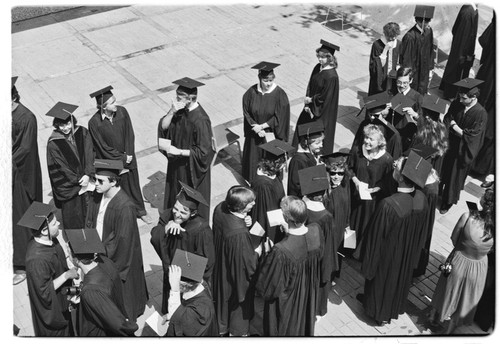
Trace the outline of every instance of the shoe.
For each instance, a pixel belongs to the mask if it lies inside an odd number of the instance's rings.
[[[379,326],[384,326],[391,323],[390,319],[389,321],[381,321],[375,320],[376,325]]]
[[[483,188],[489,188],[493,186],[494,182],[495,181],[484,181],[480,186]]]
[[[14,274],[13,281],[13,285],[15,285],[19,284],[25,280],[26,278],[26,273],[24,272],[18,272]]]
[[[442,214],[443,215],[447,213],[451,207],[451,206],[446,205],[442,205],[439,211],[441,215]]]
[[[356,295],[356,299],[361,303],[363,304],[364,302],[364,296],[365,298],[364,294],[360,293]]]

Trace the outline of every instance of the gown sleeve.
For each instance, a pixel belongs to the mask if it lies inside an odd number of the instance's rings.
[[[196,189],[203,180],[203,178],[210,168],[215,152],[213,146],[213,140],[212,127],[210,122],[207,118],[203,120],[200,120],[195,123],[195,128],[193,134],[194,136],[193,143],[190,149],[189,164],[190,164],[193,187]]]

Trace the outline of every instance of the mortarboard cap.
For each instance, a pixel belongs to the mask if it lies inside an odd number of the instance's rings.
[[[391,106],[394,111],[400,115],[404,116],[403,108],[408,107],[412,107],[415,102],[410,98],[401,93],[399,93],[393,97],[392,98],[390,102],[391,102]]]
[[[326,190],[328,189],[330,180],[325,167],[323,164],[314,166],[303,169],[298,171],[299,177],[300,186],[302,194],[309,195]]]
[[[390,103],[391,99],[391,97],[386,91],[380,93],[366,97],[364,100],[364,107],[368,110],[372,110],[369,112],[376,112],[384,109],[385,108],[387,103]]]
[[[204,84],[188,77],[184,77],[184,78],[173,81],[173,83],[178,85],[177,91],[179,92],[183,92],[189,95],[193,94],[197,94],[197,88],[206,84]]]
[[[340,162],[346,162],[346,161],[350,155],[350,149],[346,148],[342,148],[337,152],[335,152],[321,156],[322,161],[326,164],[330,164]]]
[[[409,149],[413,151],[416,153],[420,156],[427,160],[428,159],[432,158],[435,153],[438,152],[438,149],[432,147],[422,143],[418,144],[417,144],[413,147]]]
[[[432,19],[433,17],[435,7],[434,6],[420,5],[416,5],[414,13],[414,17],[418,17],[426,19]]]
[[[99,159],[95,159],[94,163],[95,171],[96,169],[96,174],[107,176],[119,176],[122,170],[124,169],[123,162],[120,160]]]
[[[22,217],[17,224],[20,226],[32,229],[37,231],[41,229],[41,227],[47,219],[49,215],[56,210],[50,205],[36,201],[34,201],[26,211]]]
[[[74,105],[61,102],[57,102],[47,113],[46,116],[48,116],[60,119],[64,121],[69,120],[70,117],[73,113],[78,107],[77,105]]]
[[[18,76],[13,76],[11,79],[11,88],[15,87],[15,84],[18,78]]]
[[[259,76],[261,77],[265,77],[271,73],[272,73],[275,68],[281,65],[279,64],[263,61],[252,67],[250,68],[254,69],[258,69],[259,71]]]
[[[281,156],[285,155],[286,159],[289,154],[295,150],[295,148],[289,144],[283,141],[276,139],[275,140],[262,144],[259,147],[265,151],[267,156],[269,156],[270,159],[275,160],[279,159]]]
[[[299,125],[298,126],[298,136],[300,137],[305,136],[309,137],[311,135],[318,133],[318,134],[324,132],[324,125],[322,121],[315,121],[307,123],[306,123]]]
[[[431,95],[428,94],[424,95],[423,100],[421,107],[439,114],[445,114],[447,111],[450,104],[450,102],[439,97],[435,95]]]
[[[102,106],[110,97],[114,94],[110,91],[114,88],[112,86],[108,86],[104,88],[94,92],[89,95],[91,98],[95,98],[98,105]]]
[[[459,93],[466,93],[475,88],[479,85],[483,83],[483,80],[476,79],[470,78],[465,78],[453,84],[455,86],[459,87]]]
[[[200,192],[180,181],[179,182],[181,186],[181,190],[178,195],[177,198],[178,201],[185,206],[191,209],[197,209],[199,204],[201,203],[208,206],[208,203]]]
[[[336,45],[322,39],[320,40],[321,48],[320,46],[319,50],[325,50],[329,52],[333,55],[334,55],[335,51],[340,51],[340,47]]]
[[[410,180],[416,185],[423,189],[427,180],[428,176],[432,169],[432,165],[426,160],[421,156],[416,153],[412,150],[410,150],[408,157],[404,166],[401,172],[401,174]]]
[[[181,267],[181,279],[188,280],[198,282],[202,282],[203,277],[208,260],[207,258],[196,254],[179,249],[176,249],[174,256],[171,262],[171,265],[175,265]]]
[[[67,237],[72,251],[76,256],[81,255],[106,254],[106,252],[103,244],[100,238],[96,229],[92,228],[93,229],[65,229],[65,233]]]

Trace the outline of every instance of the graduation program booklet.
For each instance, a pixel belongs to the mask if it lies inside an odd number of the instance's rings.
[[[344,245],[343,243],[344,248],[355,249],[356,247],[356,232],[348,227],[345,229],[344,236]]]
[[[361,200],[372,200],[371,194],[369,191],[368,184],[363,182],[360,182],[358,189],[359,189],[359,195]]]
[[[274,133],[272,132],[265,132],[265,138],[266,142],[270,142],[276,139]]]
[[[283,216],[283,213],[281,209],[275,209],[277,210],[268,211],[267,214],[269,225],[272,227],[280,225],[286,222]]]
[[[162,326],[163,317],[156,311],[154,311],[149,317],[146,321],[146,322],[159,336],[164,337],[168,329],[169,322],[168,321],[164,324]]]
[[[169,153],[171,145],[171,140],[162,138],[159,138],[158,141],[158,147],[159,149],[164,151],[168,153]]]
[[[262,238],[265,234],[265,231],[258,221],[256,221],[249,231],[251,235],[251,240],[254,248],[256,248],[261,244]]]

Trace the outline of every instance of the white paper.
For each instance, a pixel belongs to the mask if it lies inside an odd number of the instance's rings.
[[[95,190],[95,183],[93,181],[89,181],[87,185],[86,186],[82,186],[78,194],[81,195],[85,193],[86,192],[91,192]]]
[[[359,195],[361,200],[372,200],[371,194],[370,193],[368,189],[368,184],[363,182],[360,182],[358,189],[359,191]]]
[[[281,224],[286,222],[283,216],[282,210],[280,209],[275,209],[277,210],[268,211],[267,213],[269,224],[271,227],[281,225]]]
[[[159,138],[158,141],[158,148],[167,152],[168,153],[169,153],[171,144],[171,140],[162,138]]]
[[[169,322],[167,321],[166,323],[162,325],[163,317],[156,311],[155,311],[147,318],[146,322],[159,336],[163,337],[166,333],[168,329],[168,326]]]
[[[355,231],[350,229],[351,228],[346,228],[344,234],[344,248],[356,249],[356,233]]]
[[[276,139],[274,133],[272,132],[265,132],[265,138],[266,142],[270,142]]]
[[[257,220],[251,228],[249,232],[249,233],[259,237],[263,237],[265,233],[265,231],[258,221]]]

